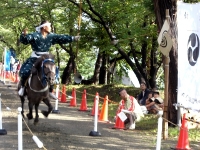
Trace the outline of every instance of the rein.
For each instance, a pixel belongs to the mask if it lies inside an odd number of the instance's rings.
[[[53,59],[45,59],[42,63],[41,67],[42,73],[42,85],[45,86],[47,85],[47,78],[44,72],[44,63],[48,62],[52,62],[55,63]]]
[[[33,74],[31,74],[28,80],[29,86],[32,91],[37,92],[46,92],[44,91],[48,90],[48,86],[46,84],[46,87],[40,90],[36,90],[31,88],[31,84],[29,83],[31,83],[32,75]]]

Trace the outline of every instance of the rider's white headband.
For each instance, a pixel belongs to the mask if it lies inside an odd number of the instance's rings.
[[[40,29],[45,26],[49,26],[50,28],[51,24],[52,23],[46,22],[48,23],[45,23],[37,27],[36,26],[36,31],[39,32],[40,32]]]

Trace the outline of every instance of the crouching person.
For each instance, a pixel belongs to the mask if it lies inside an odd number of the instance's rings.
[[[120,101],[119,108],[122,108],[121,106],[124,105],[123,107],[124,109],[120,110],[125,113],[127,117],[127,120],[125,120],[125,124],[129,123],[129,129],[133,130],[134,128],[135,130],[135,123],[136,121],[140,121],[141,117],[143,117],[144,116],[141,108],[138,102],[134,97],[129,95],[125,89],[121,89],[119,92],[119,94],[122,100]]]

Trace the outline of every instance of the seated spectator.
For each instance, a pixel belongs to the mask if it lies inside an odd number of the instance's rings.
[[[151,99],[153,96],[153,91],[149,91],[148,97],[147,97],[145,105],[148,103],[149,99]]]
[[[154,101],[159,107],[160,108],[164,109],[163,99],[160,97],[159,92],[160,91],[154,91],[153,97],[156,99]]]
[[[145,82],[141,82],[140,87],[141,91],[137,98],[140,105],[145,105],[146,101],[147,98],[150,90],[146,87],[146,83]]]
[[[153,93],[153,97],[148,99],[147,99],[146,103],[146,107],[149,112],[150,113],[155,114],[161,109],[163,109],[163,101],[161,97],[160,99],[159,92],[160,91],[154,91]]]
[[[151,99],[153,96],[153,92],[151,91],[149,91],[149,93],[145,103],[145,105],[141,105],[141,108],[144,114],[148,114],[151,104],[150,103]]]
[[[120,110],[125,113],[127,117],[127,121],[125,121],[125,125],[127,123],[130,123],[129,129],[135,129],[135,121],[139,121],[142,116],[143,118],[143,113],[139,104],[138,103],[138,102],[134,97],[129,95],[125,89],[121,89],[119,93],[119,94],[122,99],[120,102],[118,109],[120,109],[122,105],[124,109]]]

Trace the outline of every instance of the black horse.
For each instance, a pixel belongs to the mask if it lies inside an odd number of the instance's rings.
[[[29,113],[26,115],[29,120],[33,119],[32,110],[34,105],[35,107],[35,112],[36,114],[34,122],[35,126],[39,121],[38,108],[41,101],[43,101],[48,107],[48,111],[42,110],[42,114],[46,117],[48,117],[49,113],[51,113],[51,112],[53,108],[50,102],[49,95],[49,86],[54,84],[55,80],[55,73],[56,67],[54,61],[54,55],[50,54],[43,54],[45,55],[41,55],[36,61],[34,65],[35,69],[35,73],[32,73],[26,82],[25,87],[25,91],[23,96],[20,96],[22,109],[22,115],[24,118],[24,106],[25,96],[27,96],[28,101]],[[19,83],[18,88],[18,92],[21,86],[21,83]]]

